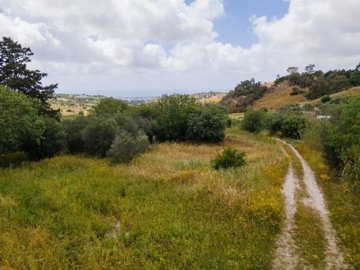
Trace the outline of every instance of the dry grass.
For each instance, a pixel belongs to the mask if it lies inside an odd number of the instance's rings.
[[[286,104],[298,104],[306,101],[306,99],[303,95],[299,95],[291,96],[292,88],[287,82],[283,82],[276,86],[272,92],[268,92],[262,97],[254,103],[253,107],[254,109],[267,108],[271,110],[274,110]]]

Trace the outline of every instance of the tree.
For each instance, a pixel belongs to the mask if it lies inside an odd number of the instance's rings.
[[[128,109],[129,105],[125,102],[124,101],[112,98],[103,98],[93,109],[93,114],[99,116],[110,117],[120,113],[122,113]]]
[[[195,99],[187,95],[172,95],[168,96],[164,96],[158,100],[154,108],[157,114],[156,117],[158,124],[158,129],[156,133],[158,139],[162,141],[171,140],[169,141],[174,141],[178,140],[182,141],[186,140],[186,135],[188,120],[189,115],[194,112],[201,106]]]
[[[0,154],[2,154],[13,151],[21,150],[21,148],[25,139],[30,139],[36,142],[39,142],[44,131],[44,122],[42,118],[37,115],[39,105],[36,101],[28,98],[23,94],[7,88],[0,85]]]
[[[287,70],[287,71],[289,74],[298,73],[298,69],[299,71],[298,67],[289,67]]]
[[[60,152],[63,147],[65,135],[61,123],[53,118],[44,117],[45,128],[43,133],[38,141],[31,139],[25,139],[24,146],[23,144],[23,149],[31,160],[40,160],[46,158],[50,158]]]
[[[209,107],[204,107],[200,110],[191,114],[188,119],[187,138],[192,141],[201,142],[209,142],[214,143],[219,142],[224,140],[225,134],[225,113],[217,107],[213,106],[207,106]]]
[[[0,42],[0,84],[6,85],[10,88],[23,93],[28,96],[36,99],[40,101],[42,105],[39,112],[44,115],[52,117],[56,117],[59,112],[51,109],[48,100],[52,98],[54,91],[57,87],[57,84],[52,84],[47,86],[43,86],[41,80],[48,75],[37,70],[28,70],[27,64],[31,62],[30,58],[33,54],[29,47],[23,47],[18,43],[7,37],[4,37]]]
[[[309,74],[313,74],[315,72],[314,67],[315,69],[315,65],[313,64],[311,64],[305,67],[305,72]]]
[[[90,122],[84,130],[83,134],[84,146],[85,152],[91,155],[102,157],[105,157],[107,152],[110,148],[115,138],[118,128],[114,119],[108,119],[97,117],[90,118]]]
[[[149,147],[149,142],[148,138],[144,132],[139,129],[135,134],[131,134],[125,131],[123,131],[116,135],[115,139],[111,146],[111,147],[107,153],[107,156],[111,158],[113,162],[118,163],[127,163],[137,156],[145,151]]]
[[[265,110],[259,110],[255,111],[251,110],[249,110],[245,113],[244,118],[242,121],[242,128],[250,132],[259,132],[264,129],[265,124],[266,112]]]

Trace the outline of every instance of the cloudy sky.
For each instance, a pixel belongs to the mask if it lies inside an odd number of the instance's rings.
[[[283,74],[288,66],[297,66],[301,68],[311,63],[322,69],[345,68],[354,68],[360,61],[360,26],[359,22],[360,0],[165,0],[0,0],[0,36],[9,36],[32,49],[35,54],[32,66],[50,74],[46,82],[59,82],[58,92],[100,94],[116,96],[136,96],[178,92],[194,92],[216,90],[226,91],[231,89],[242,80],[254,77],[262,81],[272,80],[278,73]]]

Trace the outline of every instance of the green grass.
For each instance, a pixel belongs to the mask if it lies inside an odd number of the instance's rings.
[[[128,165],[113,166],[106,160],[97,160],[79,156],[62,156],[37,163],[25,164],[18,168],[0,169],[0,265],[6,269],[270,269],[276,237],[280,229],[282,218],[281,184],[287,169],[287,161],[280,149],[271,139],[260,136],[256,137],[234,129],[228,131],[225,145],[160,144]],[[231,146],[247,153],[247,166],[240,169],[216,172],[210,166],[210,160],[226,146]]]

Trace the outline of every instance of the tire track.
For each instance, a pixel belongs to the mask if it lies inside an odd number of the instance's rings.
[[[331,223],[328,210],[324,196],[316,181],[315,174],[308,164],[298,151],[291,145],[281,140],[278,141],[288,146],[300,162],[303,170],[303,178],[301,179],[304,184],[307,197],[301,202],[312,208],[319,218],[324,233],[325,247],[325,269],[330,270],[347,269],[348,267],[345,263],[344,256],[338,245],[338,240],[334,229]],[[290,162],[289,172],[283,184],[283,194],[286,214],[285,217],[285,225],[277,241],[277,248],[275,258],[273,264],[273,269],[298,269],[298,265],[300,260],[296,252],[297,248],[293,239],[294,232],[296,231],[295,222],[295,217],[297,206],[296,194],[298,190],[299,180],[295,177],[292,163]]]

